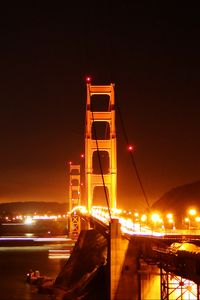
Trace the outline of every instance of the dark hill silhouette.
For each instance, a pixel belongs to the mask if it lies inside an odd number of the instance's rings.
[[[183,216],[186,215],[187,211],[190,207],[194,207],[200,210],[200,181],[196,181],[191,183],[176,187],[167,192],[157,201],[152,205],[152,209],[158,210],[162,212],[167,212],[172,211],[175,215],[179,216]]]

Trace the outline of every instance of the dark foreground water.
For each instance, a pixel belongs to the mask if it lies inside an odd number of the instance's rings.
[[[5,242],[0,241],[0,300],[43,300],[50,299],[49,295],[38,294],[36,287],[34,285],[30,285],[26,283],[26,274],[29,269],[36,270],[40,271],[41,275],[45,275],[55,279],[60,270],[67,260],[70,255],[66,252],[62,255],[58,252],[62,249],[69,251],[73,245],[73,241],[67,241],[65,245],[65,243],[61,243],[43,244],[35,246],[21,246],[18,241],[16,246],[14,241],[11,245],[6,245]]]
[[[55,279],[59,273],[61,269],[68,259],[70,254],[70,251],[74,245],[74,241],[67,240],[61,243],[57,242],[45,243],[44,241],[35,245],[29,245],[23,246],[21,242],[17,241],[7,242],[0,240],[0,300],[51,300],[50,296],[43,294],[39,294],[35,286],[26,283],[26,274],[30,269],[35,270],[39,270],[41,274]],[[141,274],[141,300],[157,300],[161,299],[160,290],[160,276],[159,269],[150,265],[147,270],[143,270]],[[191,282],[187,282],[187,285],[190,286],[190,290],[185,290],[183,294],[178,287],[179,283],[176,278],[170,278],[171,286],[177,286],[169,291],[169,299],[171,300],[175,299],[196,300],[197,286],[192,284]]]

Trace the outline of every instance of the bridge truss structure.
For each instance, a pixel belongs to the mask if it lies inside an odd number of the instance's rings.
[[[176,300],[181,299],[194,299],[199,300],[200,298],[200,288],[199,284],[194,283],[194,282],[176,275],[171,272],[168,272],[161,268],[160,272],[161,292],[161,300],[168,300],[172,299]]]

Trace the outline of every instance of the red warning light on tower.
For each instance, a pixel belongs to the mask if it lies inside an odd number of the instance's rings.
[[[87,83],[91,83],[92,80],[91,76],[86,76],[85,80],[86,82]]]
[[[133,152],[134,150],[134,146],[132,145],[128,145],[128,147],[127,148],[129,152]]]

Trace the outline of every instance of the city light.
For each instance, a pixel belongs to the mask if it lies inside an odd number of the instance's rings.
[[[25,219],[24,223],[28,225],[29,225],[33,224],[33,220],[32,217],[28,216],[25,218]]]

